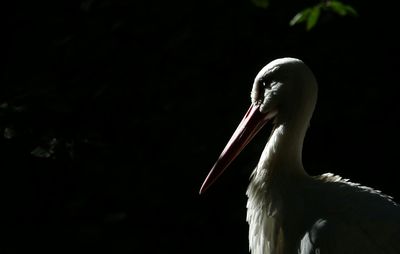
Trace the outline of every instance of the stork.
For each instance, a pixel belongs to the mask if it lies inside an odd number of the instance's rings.
[[[374,189],[357,184],[330,173],[317,176],[309,176],[303,168],[302,157],[303,141],[317,101],[317,82],[312,72],[301,60],[293,58],[280,58],[269,63],[256,75],[251,94],[251,106],[203,183],[199,193],[204,193],[216,180],[258,132],[269,120],[273,120],[274,127],[259,161],[250,178],[250,183],[247,190],[247,221],[249,225],[249,248],[253,254],[400,254],[400,206],[394,202],[392,198]]]

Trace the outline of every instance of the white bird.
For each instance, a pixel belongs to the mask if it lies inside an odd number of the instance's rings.
[[[369,187],[365,187],[329,173],[318,176],[309,176],[303,168],[302,159],[303,142],[317,99],[317,82],[311,70],[300,60],[292,58],[281,58],[268,63],[256,76],[251,94],[252,104],[202,185],[200,193],[204,192],[222,173],[263,126],[269,120],[273,119],[274,127],[258,164],[252,173],[247,193],[247,220],[249,224],[249,248],[253,254],[400,254],[400,206],[393,201],[391,197]]]

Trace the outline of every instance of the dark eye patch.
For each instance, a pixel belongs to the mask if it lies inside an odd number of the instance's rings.
[[[260,82],[262,87],[265,88],[269,88],[267,89],[271,88],[271,85],[273,81],[271,78],[272,77],[267,76],[265,78],[264,76],[261,80],[261,82]]]

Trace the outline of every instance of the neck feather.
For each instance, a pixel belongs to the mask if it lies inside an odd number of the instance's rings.
[[[247,205],[247,220],[249,224],[249,243],[251,252],[256,254],[267,253],[277,253],[279,248],[279,244],[282,240],[281,228],[284,205],[283,200],[287,200],[287,195],[295,195],[286,187],[296,185],[296,181],[308,176],[303,169],[301,157],[303,141],[307,127],[297,128],[289,125],[281,124],[277,124],[274,129],[264,150],[261,156],[261,160],[252,174],[250,184],[247,191],[248,200]]]
[[[279,200],[284,200],[284,195],[290,195],[289,190],[286,186],[295,186],[298,180],[309,177],[303,168],[302,159],[302,151],[303,143],[308,124],[308,122],[301,124],[295,122],[283,121],[279,123],[279,119],[262,153],[261,158],[257,166],[251,176],[251,181],[247,193],[249,200],[253,199],[255,203],[259,202],[260,204],[268,206],[266,209],[269,214],[273,214],[282,205]]]

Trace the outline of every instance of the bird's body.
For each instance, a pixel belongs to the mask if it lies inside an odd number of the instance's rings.
[[[400,253],[400,208],[388,197],[375,190],[355,184],[329,173],[316,177],[292,175],[287,178],[276,179],[272,176],[267,181],[263,181],[255,175],[262,174],[264,169],[255,169],[252,179],[247,192],[248,197],[247,208],[247,220],[249,224],[249,240],[250,248],[253,254],[289,254],[299,253],[303,254],[332,253],[336,254],[379,253]]]
[[[202,187],[201,192],[208,188],[268,120],[274,118],[274,127],[258,164],[251,176],[251,180],[247,192],[247,220],[249,224],[249,244],[252,254],[395,254],[400,254],[400,207],[389,197],[375,190],[352,183],[330,173],[313,177],[307,174],[302,165],[302,151],[304,138],[316,103],[317,93],[317,84],[313,74],[301,60],[290,58],[281,58],[268,64],[258,74],[253,85],[252,96],[252,105],[208,176]]]

